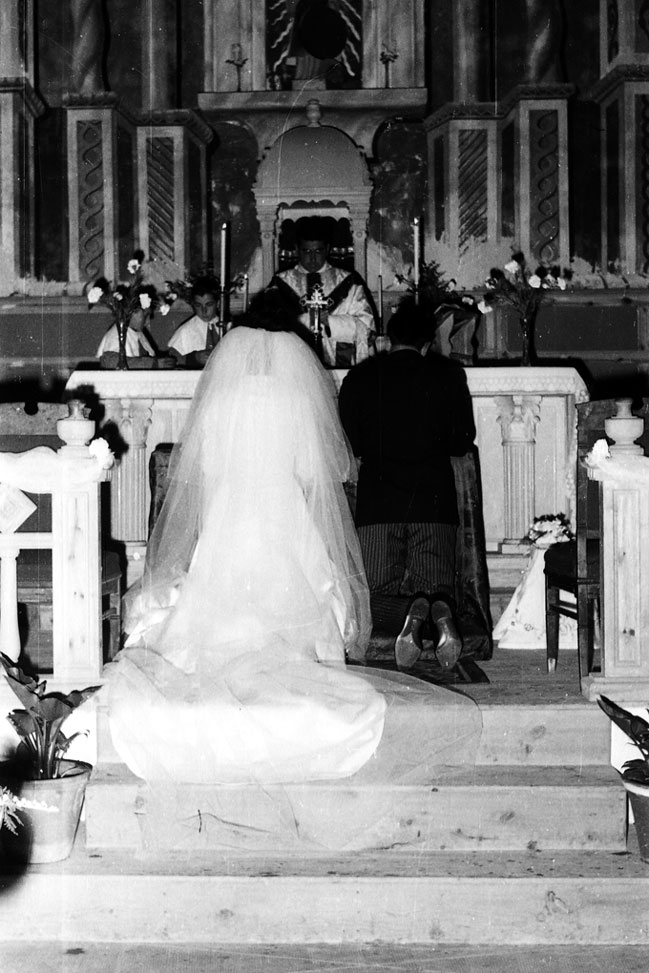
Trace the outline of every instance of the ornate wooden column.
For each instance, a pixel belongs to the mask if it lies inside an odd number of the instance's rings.
[[[17,290],[19,280],[34,273],[34,119],[43,113],[46,108],[33,89],[34,79],[32,53],[34,44],[33,7],[31,0],[4,0],[0,6],[0,168],[2,175],[0,183],[0,285],[3,294]]]
[[[110,94],[85,97],[71,95],[66,98],[68,154],[68,181],[70,228],[69,280],[80,289],[101,274],[111,280],[122,275],[135,247],[134,228],[134,204],[136,188],[133,160],[134,144],[134,124],[132,119],[119,109],[116,97]]]
[[[602,265],[618,264],[627,273],[646,273],[649,268],[649,107],[649,24],[646,13],[646,4],[636,0],[600,0],[600,80],[592,90],[592,97],[600,106],[601,127],[602,193]]]
[[[81,290],[86,283],[101,275],[114,280],[123,270],[135,247],[133,228],[135,224],[134,139],[133,121],[118,105],[118,97],[105,91],[100,66],[103,60],[105,42],[101,0],[70,0],[73,24],[72,75],[69,94],[64,100],[67,114],[68,185],[70,233],[69,258],[69,280]]]
[[[484,266],[474,272],[472,277],[484,277],[499,237],[497,205],[498,168],[497,145],[497,122],[493,105],[482,103],[447,105],[427,118],[425,124],[428,142],[430,192],[428,198],[425,225],[427,251],[435,258],[443,245],[462,268],[463,258],[475,259],[476,252],[485,254]]]
[[[453,102],[433,113],[425,122],[428,140],[429,180],[428,208],[425,222],[426,248],[436,259],[442,246],[446,248],[451,265],[457,263],[459,276],[465,276],[464,261],[469,260],[472,265],[469,275],[471,279],[484,279],[499,236],[497,182],[498,167],[496,107],[490,100],[488,56],[484,53],[490,49],[489,27],[481,0],[469,0],[453,7]]]

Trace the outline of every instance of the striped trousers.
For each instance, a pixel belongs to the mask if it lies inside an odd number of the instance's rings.
[[[361,526],[357,528],[369,588],[372,618],[374,626],[396,634],[401,629],[411,597],[418,593],[439,596],[454,607],[455,576],[456,526],[442,523],[396,523]]]

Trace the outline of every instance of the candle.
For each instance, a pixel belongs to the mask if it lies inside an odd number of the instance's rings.
[[[415,217],[413,225],[414,233],[414,245],[413,281],[415,288],[415,293],[417,294],[419,284],[420,244],[420,221],[418,217]]]
[[[382,276],[380,273],[377,278],[377,303],[378,317],[379,331],[382,332],[383,316],[383,291]]]
[[[225,289],[227,281],[227,246],[228,224],[224,222],[221,227],[221,243],[220,278],[221,290]]]
[[[247,274],[244,275],[243,290],[243,311],[246,312],[248,308],[249,294],[249,278]]]

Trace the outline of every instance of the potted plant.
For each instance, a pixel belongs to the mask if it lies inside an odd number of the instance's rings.
[[[24,673],[11,659],[0,653],[0,659],[7,682],[24,707],[10,712],[7,717],[20,740],[13,758],[3,766],[3,821],[4,825],[3,846],[11,857],[36,863],[58,861],[70,855],[77,830],[87,782],[92,768],[86,763],[67,759],[66,754],[73,741],[82,734],[78,732],[67,736],[62,726],[74,710],[101,687],[95,686],[66,694],[46,691],[46,681],[40,682]],[[8,792],[14,800],[9,806]]]
[[[642,861],[649,861],[649,722],[639,715],[634,715],[604,696],[599,696],[598,701],[599,706],[606,714],[625,734],[640,755],[625,762],[620,773],[632,807]]]

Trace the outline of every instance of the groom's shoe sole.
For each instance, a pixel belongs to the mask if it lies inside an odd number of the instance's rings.
[[[412,668],[419,659],[422,649],[421,628],[429,616],[430,604],[427,598],[422,596],[414,598],[409,607],[403,627],[395,642],[395,657],[397,668],[401,670]]]
[[[443,668],[450,668],[454,666],[459,659],[462,649],[462,640],[458,632],[455,624],[452,618],[448,616],[439,619],[434,623],[439,633],[439,640],[436,647],[435,652],[436,659]]]

